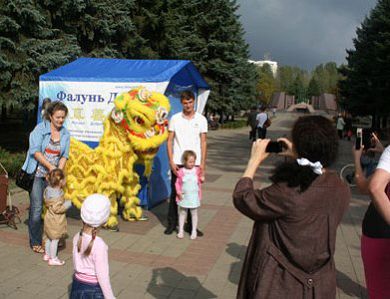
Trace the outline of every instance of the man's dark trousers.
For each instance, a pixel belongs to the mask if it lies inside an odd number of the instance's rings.
[[[258,134],[258,138],[263,139],[267,138],[266,137],[267,129],[265,128],[259,127],[257,128]]]
[[[250,134],[250,138],[252,141],[256,141],[257,130],[256,126],[252,127],[251,126],[251,130],[249,136]]]

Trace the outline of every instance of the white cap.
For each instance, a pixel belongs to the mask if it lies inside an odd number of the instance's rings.
[[[82,204],[81,209],[81,217],[83,222],[93,227],[98,227],[106,223],[109,217],[111,204],[107,196],[100,194],[92,194],[87,197]]]

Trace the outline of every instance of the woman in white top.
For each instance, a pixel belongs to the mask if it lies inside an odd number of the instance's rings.
[[[369,187],[369,191],[372,197],[372,199],[376,208],[386,222],[390,225],[390,202],[388,197],[385,192],[385,188],[390,182],[390,146],[387,146],[381,157],[375,172],[370,182]]]

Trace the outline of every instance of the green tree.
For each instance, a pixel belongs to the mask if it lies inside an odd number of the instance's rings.
[[[39,75],[71,61],[76,58],[80,51],[76,38],[71,35],[58,30],[51,29],[50,25],[46,20],[44,12],[41,7],[31,0],[0,0],[0,103],[4,110],[5,107],[11,107],[22,108],[28,110],[33,110],[37,102]]]
[[[295,78],[291,88],[291,94],[295,95],[297,102],[301,102],[306,100],[307,96],[306,95],[306,88],[304,80],[304,76],[302,74],[298,73]]]
[[[137,28],[133,21],[138,12],[138,20],[141,18],[145,23],[150,21],[153,18],[147,13],[147,9],[140,8],[134,0],[93,0],[89,1],[69,0],[37,0],[45,10],[46,15],[52,27],[75,37],[80,48],[83,56],[96,57],[123,58],[135,58],[156,57],[156,53],[148,46],[148,41],[140,36],[138,30],[143,33],[143,28]],[[150,1],[144,1],[147,6]]]
[[[321,89],[319,84],[316,78],[314,77],[312,77],[309,82],[307,93],[310,99],[313,96],[319,96],[321,93]]]
[[[353,41],[355,49],[347,50],[347,65],[340,67],[340,73],[343,76],[339,83],[340,93],[342,97],[342,103],[348,109],[357,114],[364,115],[370,114],[375,116],[388,115],[390,111],[389,99],[390,89],[389,79],[390,75],[390,0],[379,0],[377,4],[355,32],[357,36]]]
[[[267,105],[270,103],[273,94],[276,90],[277,88],[276,80],[273,75],[272,71],[269,65],[267,64],[257,68],[258,72],[258,77],[259,77],[257,85],[257,93],[258,91],[260,101]]]
[[[278,70],[277,81],[277,85],[279,90],[288,93],[288,94],[297,96],[297,95],[302,93],[307,86],[309,81],[309,75],[307,71],[302,69],[298,67],[288,66],[281,66]]]
[[[339,75],[337,66],[335,62],[327,62],[329,63],[317,65],[312,73],[312,78],[314,78],[317,82],[319,86],[320,92],[321,93],[335,93],[337,88],[338,81],[340,76]]]
[[[208,103],[208,109],[222,111],[231,114],[240,109],[248,107],[255,102],[256,88],[256,68],[248,62],[249,55],[248,47],[243,38],[244,33],[237,12],[238,7],[236,1],[226,0],[205,0],[201,1],[193,0],[169,0],[165,17],[166,40],[170,47],[164,57],[176,59],[187,59],[192,60],[211,86],[212,90]]]

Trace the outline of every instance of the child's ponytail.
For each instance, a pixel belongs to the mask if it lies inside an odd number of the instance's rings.
[[[85,256],[89,256],[91,252],[93,244],[97,234],[97,228],[94,227],[92,230],[92,238],[87,248],[83,254]],[[82,241],[82,235],[83,229],[82,229],[79,234],[79,238],[77,244],[77,249],[79,253],[81,251]]]
[[[85,256],[89,256],[91,252],[94,241],[96,237],[97,232],[97,228],[94,227],[92,231],[92,238],[85,252],[84,253]]]
[[[81,251],[82,241],[82,235],[83,229],[81,229],[79,234],[79,238],[77,244],[77,249],[79,253]]]

